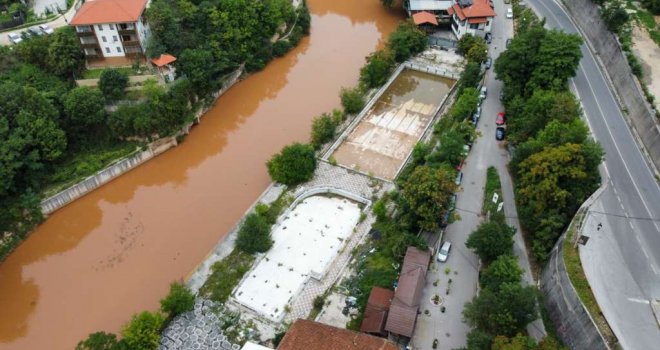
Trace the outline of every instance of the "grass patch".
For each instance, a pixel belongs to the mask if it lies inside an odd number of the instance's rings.
[[[487,174],[485,187],[484,192],[484,201],[482,207],[482,215],[490,212],[492,217],[498,216],[504,219],[504,211],[497,212],[498,203],[500,202],[502,201],[502,194],[500,178],[495,167],[490,166],[487,170]],[[494,193],[497,193],[499,197],[498,202],[494,204],[492,200]]]
[[[617,344],[617,339],[606,321],[594,296],[583,269],[581,263],[578,249],[573,246],[574,237],[576,233],[576,229],[577,223],[583,220],[584,212],[579,211],[570,225],[563,243],[563,256],[564,262],[568,276],[580,299],[585,306],[608,343],[611,345]]]
[[[91,69],[85,70],[82,74],[82,79],[99,79],[105,68],[100,68],[98,69]],[[129,76],[134,75],[138,75],[132,67],[122,67],[118,68],[112,68],[126,74]]]
[[[227,257],[222,260],[215,263],[212,267],[212,273],[200,289],[199,293],[203,296],[211,299],[215,301],[224,302],[227,300],[235,286],[238,284],[244,275],[251,267],[255,259],[253,255],[243,252],[238,249],[234,249]]]
[[[43,193],[46,198],[78,182],[104,168],[113,162],[134,152],[138,144],[129,142],[119,142],[111,145],[103,144],[96,145],[88,149],[67,155],[63,160],[54,167],[54,171],[47,176]]]
[[[658,45],[660,46],[660,30],[650,30],[649,33],[649,35],[654,42]]]
[[[647,29],[652,30],[656,28],[656,25],[654,17],[649,11],[643,10],[638,10],[636,14],[636,16],[640,23],[647,28]]]

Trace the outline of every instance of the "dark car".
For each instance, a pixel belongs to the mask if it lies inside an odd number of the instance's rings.
[[[492,60],[489,56],[484,63],[485,67],[485,69],[490,69],[492,65]]]
[[[32,37],[37,37],[42,35],[42,33],[38,28],[34,27],[33,28],[29,28],[26,33]]]
[[[504,126],[505,122],[506,122],[505,117],[505,116],[504,112],[501,112],[497,114],[496,121],[496,125],[499,126]]]
[[[513,39],[507,39],[506,42],[506,48],[508,48],[512,40]]]
[[[484,37],[485,41],[489,44],[491,44],[492,40],[492,33],[488,32],[487,32]]]
[[[496,130],[496,140],[501,141],[504,139],[505,135],[505,129],[502,127],[497,127]]]

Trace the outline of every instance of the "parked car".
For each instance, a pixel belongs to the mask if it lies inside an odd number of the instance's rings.
[[[484,99],[486,98],[487,94],[487,87],[485,86],[483,86],[480,91],[480,93],[479,98],[483,100]]]
[[[471,148],[471,144],[466,144],[463,146],[463,150],[462,154],[465,158],[468,155]]]
[[[506,18],[509,19],[513,19],[513,12],[511,8],[508,8],[506,14]]]
[[[464,160],[463,158],[460,162],[455,168],[457,171],[461,171],[464,164]]]
[[[453,194],[451,198],[450,196],[450,201],[448,209],[449,211],[453,211],[455,209],[457,200],[457,194]]]
[[[492,40],[492,33],[488,32],[487,32],[484,37],[485,41],[489,44],[491,44]]]
[[[28,33],[30,37],[37,37],[43,35],[43,34],[39,28],[35,27],[32,27],[27,30],[27,35]]]
[[[484,63],[485,67],[486,70],[487,68],[487,70],[491,68],[492,64],[492,60],[489,56]]]
[[[440,222],[440,228],[444,228],[447,227],[451,213],[449,210],[447,211],[446,211],[442,218]]]
[[[449,241],[445,241],[441,247],[437,255],[437,261],[440,262],[446,262],[451,248],[451,244]]]
[[[458,186],[462,183],[463,173],[459,171],[455,180],[456,187],[457,186]]]
[[[495,137],[496,135],[496,140],[501,141],[505,138],[505,129],[502,127],[497,127]]]
[[[8,33],[8,37],[11,43],[12,42],[13,44],[17,44],[23,41],[23,40],[19,34],[14,33],[10,33],[9,35]]]
[[[54,30],[46,24],[41,24],[43,25],[39,25],[39,29],[45,34],[49,35],[54,33]]]
[[[480,118],[480,115],[476,113],[474,114],[473,114],[472,118],[472,122],[475,127],[477,126]]]
[[[506,48],[508,48],[512,40],[512,38],[511,40],[510,38],[506,40]]]
[[[505,116],[504,112],[500,112],[497,114],[496,121],[496,125],[499,126],[504,126],[506,121],[505,120]]]

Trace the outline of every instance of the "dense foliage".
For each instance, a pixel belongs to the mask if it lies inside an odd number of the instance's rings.
[[[267,163],[268,172],[274,181],[290,186],[294,186],[303,182],[310,180],[313,176],[317,163],[315,156],[314,148],[309,145],[297,143],[293,143],[284,147],[280,153],[274,155]]]
[[[395,63],[391,53],[385,50],[379,50],[367,57],[367,63],[360,69],[360,83],[369,88],[375,88],[384,84],[388,79],[395,65]]]
[[[76,347],[76,350],[114,350],[127,349],[126,343],[122,341],[118,341],[116,335],[111,333],[100,332],[96,332],[89,335],[87,339],[79,342]]]
[[[123,72],[116,69],[107,69],[102,72],[99,80],[98,87],[106,98],[109,100],[117,100],[121,99],[124,95],[125,89],[128,85],[129,80],[127,75]]]
[[[515,232],[515,228],[508,225],[505,222],[498,220],[481,223],[475,231],[470,234],[466,242],[466,247],[473,249],[483,262],[487,264],[498,258],[501,255],[512,253],[513,239]]]
[[[316,149],[320,149],[322,145],[334,139],[337,126],[343,121],[344,115],[341,111],[335,110],[331,115],[324,113],[320,116],[314,118],[312,122],[312,128],[310,144]]]
[[[418,166],[412,173],[402,188],[402,195],[407,203],[411,213],[416,220],[420,228],[425,230],[432,231],[436,229],[441,218],[449,203],[450,197],[454,192],[456,186],[454,182],[454,175],[452,171],[449,171],[444,167],[433,168],[428,166]]]
[[[158,312],[152,312],[144,311],[144,312],[134,315],[130,322],[121,329],[122,339],[127,345],[130,350],[152,350],[157,348],[159,344],[160,334],[160,330],[164,322],[164,316]]]
[[[256,213],[249,213],[246,217],[239,230],[236,241],[236,247],[245,252],[251,254],[261,252],[265,252],[269,250],[273,243],[270,233],[271,226],[264,217]]]
[[[340,95],[341,103],[344,109],[344,112],[348,114],[355,114],[360,112],[364,106],[365,102],[364,92],[359,86],[352,88],[341,88]]]
[[[427,45],[427,41],[426,34],[419,29],[417,27],[412,21],[407,21],[399,24],[396,30],[389,36],[388,43],[388,47],[392,54],[395,61],[398,62],[402,62],[414,55],[423,51]]]
[[[495,62],[495,71],[504,84],[504,100],[507,114],[508,140],[517,146],[510,165],[516,182],[516,199],[522,227],[530,233],[532,249],[535,257],[541,261],[546,260],[557,239],[583,201],[599,186],[600,178],[597,168],[604,155],[599,145],[590,139],[588,129],[580,117],[582,112],[578,101],[568,90],[567,83],[569,78],[574,76],[581,56],[580,46],[583,40],[577,35],[543,28],[543,23],[530,17],[525,26],[518,28],[518,34],[512,41],[508,49]]]
[[[170,286],[170,290],[167,296],[160,301],[162,311],[168,314],[169,317],[173,317],[193,309],[195,301],[195,297],[191,290],[184,284],[177,282],[173,282]]]

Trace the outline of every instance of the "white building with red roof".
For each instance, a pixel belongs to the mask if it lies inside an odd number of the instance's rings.
[[[150,32],[148,25],[144,17],[144,12],[149,0],[87,0],[68,24],[74,26],[87,60],[92,60],[113,57],[143,57]]]
[[[447,12],[452,16],[451,24],[452,30],[459,39],[466,34],[483,37],[486,33],[491,31],[492,22],[496,14],[493,9],[491,0],[457,0]]]

